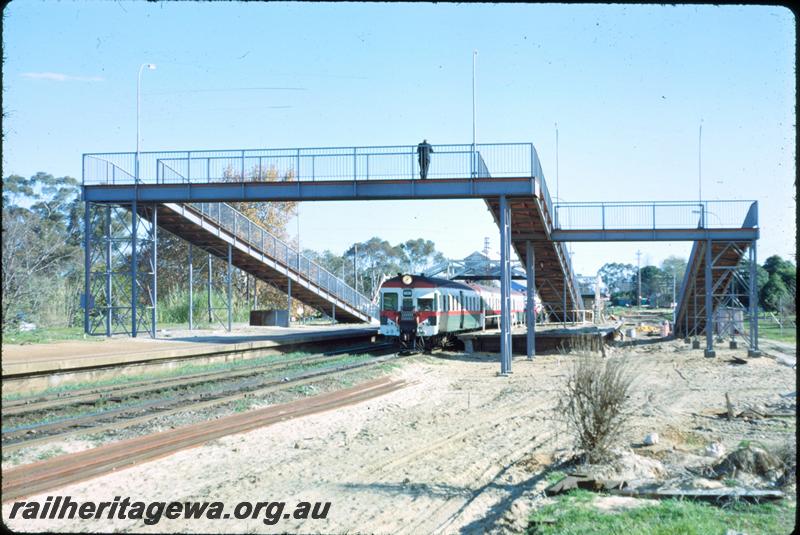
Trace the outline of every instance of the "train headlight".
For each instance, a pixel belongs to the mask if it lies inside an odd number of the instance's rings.
[[[412,283],[413,279],[411,275],[404,275],[402,278],[402,283],[406,285],[410,285]]]

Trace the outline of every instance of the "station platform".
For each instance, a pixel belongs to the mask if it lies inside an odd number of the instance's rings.
[[[85,340],[23,345],[2,344],[2,376],[3,380],[29,376],[69,373],[83,370],[172,361],[190,360],[222,356],[235,357],[261,350],[286,350],[304,345],[329,342],[365,342],[377,335],[378,326],[329,325],[299,326],[290,328],[272,327],[255,327],[242,324],[234,327],[232,332],[213,330],[162,330],[156,339],[145,336],[133,338],[123,335],[108,338],[100,337]]]
[[[602,342],[609,343],[613,340],[614,334],[620,326],[616,324],[600,325],[585,325],[564,326],[560,324],[540,324],[536,326],[535,347],[537,353],[552,352],[560,349],[571,350],[584,348],[590,350],[602,350]],[[488,352],[493,353],[500,352],[500,332],[498,328],[484,331],[476,331],[463,334],[456,337],[464,344],[466,353],[481,352]],[[512,328],[512,353],[517,354],[527,354],[527,329],[523,325]]]

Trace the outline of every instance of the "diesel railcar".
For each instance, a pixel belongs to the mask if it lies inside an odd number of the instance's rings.
[[[379,333],[388,338],[397,339],[402,347],[408,349],[427,349],[446,345],[450,339],[460,332],[498,326],[500,321],[501,297],[499,289],[445,279],[405,274],[386,280],[380,288],[380,324]],[[526,296],[523,292],[511,292],[511,317],[513,323],[524,322]]]

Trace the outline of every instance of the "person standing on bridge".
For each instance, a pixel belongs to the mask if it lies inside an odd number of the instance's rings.
[[[431,145],[424,138],[423,142],[418,145],[417,150],[419,163],[420,173],[420,179],[427,179],[428,170],[430,163],[431,158],[430,154],[434,152]]]

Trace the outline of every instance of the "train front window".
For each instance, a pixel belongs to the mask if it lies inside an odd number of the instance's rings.
[[[419,311],[433,311],[433,298],[418,298],[417,301]]]
[[[396,311],[398,303],[398,294],[394,293],[383,293],[383,310],[388,311]]]
[[[405,311],[413,311],[413,299],[411,298],[404,298],[403,301],[402,310]]]

